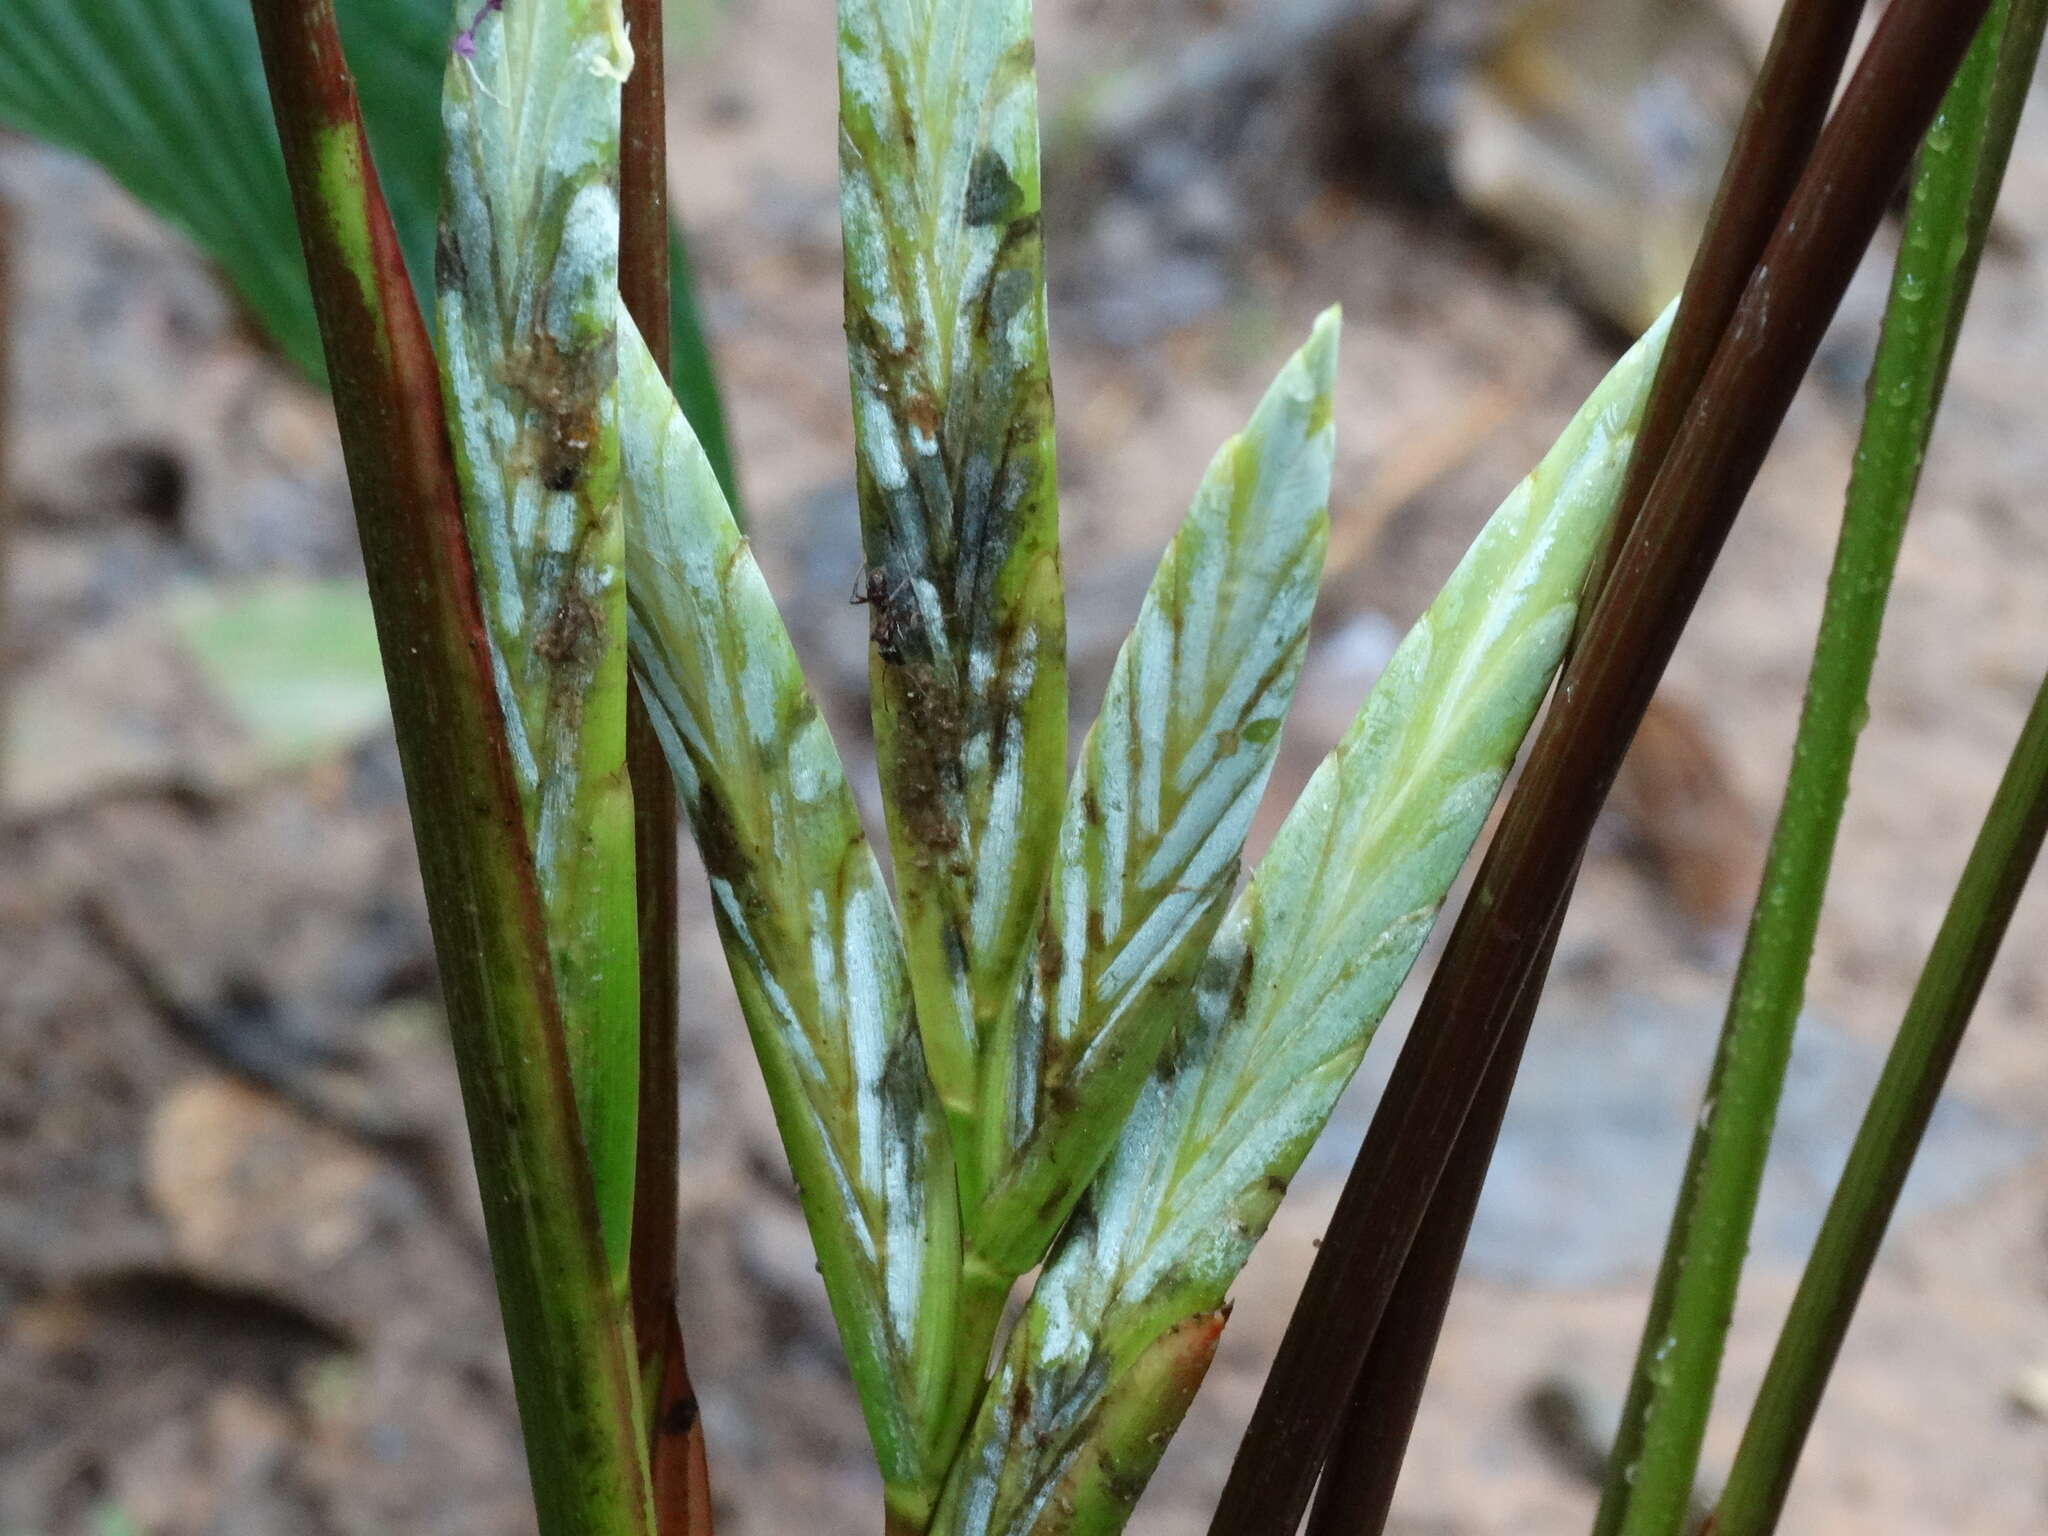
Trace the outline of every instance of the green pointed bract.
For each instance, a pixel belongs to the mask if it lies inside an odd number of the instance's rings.
[[[1331,405],[1339,319],[1332,310],[1275,380],[1246,428],[1218,452],[1152,582],[1133,631],[1120,653],[1068,799],[1035,959],[1026,979],[1011,1072],[997,1077],[984,1120],[985,1164],[1001,1171],[968,1224],[971,1253],[999,1276],[1014,1277],[1036,1264],[1099,1165],[1175,1022],[1237,880],[1243,842],[1272,767],[1303,656],[1328,533],[1327,505],[1334,440]]]
[[[1006,1057],[1020,971],[1034,932],[1065,789],[1066,688],[1029,0],[839,0],[841,190],[846,298],[877,746],[919,1018],[930,1066],[960,1145],[963,1187],[980,1188],[975,1125],[981,1078]]]
[[[733,520],[709,462],[629,321],[622,321],[621,372],[633,662],[712,886],[715,915],[894,1508],[921,1521],[942,1471],[931,1439],[950,1367],[959,1254],[956,1192],[945,1124],[923,1062],[895,917],[838,758],[765,582]]]
[[[616,0],[520,0],[479,16],[450,56],[442,107],[448,149],[444,209],[436,263],[444,390],[468,530],[544,905],[574,1084],[609,1261],[623,1285],[630,1224],[637,1072],[637,978],[631,806],[623,758],[626,666],[616,375],[619,89],[632,61]],[[455,26],[468,26],[476,7],[461,0]]]
[[[1002,1367],[977,1425],[977,1437],[956,1469],[932,1525],[933,1532],[1003,1532],[1018,1536],[1112,1536],[1121,1531],[1209,1367],[1228,1311],[1220,1308],[1173,1323],[1109,1377],[1094,1368],[1032,1372],[1028,1363],[1047,1347],[1046,1330],[1058,1324],[1042,1312],[1027,1312],[1006,1346]]]
[[[1216,1311],[1358,1063],[1479,832],[1559,660],[1575,619],[1580,584],[1605,532],[1668,324],[1668,315],[1613,369],[1535,472],[1512,493],[1400,647],[1345,738],[1318,770],[1210,946],[1189,1018],[1146,1084],[1102,1171],[1060,1238],[989,1387],[932,1529],[948,1536],[1016,1536],[1108,1527],[1061,1523],[1060,1508],[1127,1507],[1186,1407],[1184,1395],[1158,1391],[1152,1411],[1134,1411],[1120,1385],[1131,1372],[1156,1368],[1155,1344]],[[1079,1495],[1072,1480],[1092,1467],[1114,1471],[1121,1484]]]

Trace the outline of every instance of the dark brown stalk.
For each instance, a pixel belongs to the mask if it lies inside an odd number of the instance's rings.
[[[643,1382],[660,1382],[660,1359],[669,1329],[661,1320],[674,1304],[677,1221],[677,1029],[679,1010],[677,810],[672,777],[634,682],[628,698],[628,764],[635,809],[635,860],[641,981],[639,1107],[630,1285]],[[660,0],[631,0],[626,15],[636,63],[622,93],[620,289],[627,308],[665,376],[670,356],[662,25]]]
[[[1589,619],[1615,557],[1624,546],[1721,340],[1821,131],[1863,7],[1860,0],[1793,0],[1783,11],[1731,151],[1656,379],[1605,550],[1588,581],[1583,617]],[[1505,1113],[1541,987],[1524,986],[1423,1221],[1347,1405],[1345,1426],[1333,1440],[1310,1524],[1311,1536],[1371,1536],[1383,1529],[1470,1228]],[[1570,882],[1545,927],[1536,975],[1545,975],[1570,896]]]
[[[661,0],[624,0],[624,11],[635,65],[622,91],[620,181],[620,292],[625,304],[665,377],[670,369],[671,329],[663,15]]]
[[[572,1095],[539,898],[459,506],[434,359],[375,174],[329,0],[252,0],[333,388],[477,1170],[539,1520],[544,1536],[651,1536],[628,1344],[610,1302],[588,1167]]]
[[[640,1072],[630,1284],[643,1399],[648,1414],[650,1459],[658,1536],[710,1536],[711,1514],[702,1423],[686,1365],[677,1299],[679,1113],[678,1109],[679,937],[678,804],[668,764],[635,682],[629,684],[627,758],[634,801],[640,985]],[[663,7],[661,0],[625,0],[625,14],[636,63],[622,93],[620,283],[623,301],[665,377],[671,365],[671,323]]]
[[[1308,1525],[1308,1536],[1376,1536],[1384,1527],[1494,1148],[1491,1138],[1459,1136],[1424,1223],[1411,1248],[1348,1401],[1320,1481]],[[1517,1000],[1508,1036],[1485,1074],[1467,1123],[1490,1116],[1496,1125],[1504,1113],[1520,1057],[1515,1031],[1525,1037],[1542,989],[1532,981]],[[1546,967],[1559,933],[1556,924],[1547,930],[1541,961]]]
[[[1987,0],[1896,0],[1884,17],[1749,283],[1589,623],[1572,674],[1558,692],[1360,1151],[1222,1496],[1212,1532],[1282,1536],[1295,1530],[1408,1252],[1490,1062],[1514,1023],[1523,987],[1542,981],[1537,958],[1620,762],[1747,491],[1848,282],[1986,8]]]
[[[1820,136],[1864,7],[1863,0],[1789,0],[1757,77],[1710,212],[1650,398],[1604,554],[1587,592],[1601,594],[1615,559],[1634,528],[1711,363]]]

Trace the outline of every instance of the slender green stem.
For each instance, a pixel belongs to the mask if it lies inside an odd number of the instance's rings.
[[[2044,680],[1965,868],[1871,1101],[1777,1345],[1719,1505],[1718,1536],[1762,1536],[1775,1528],[1797,1460],[1868,1273],[1973,1009],[2048,829],[2048,682]]]
[[[1805,985],[1895,565],[1985,224],[1974,220],[1994,75],[2006,22],[2006,0],[1998,0],[1952,85],[1922,149],[1824,610],[1784,798],[1665,1253],[1651,1302],[1595,1532],[1663,1536],[1684,1526]]]
[[[1584,626],[1632,528],[1821,131],[1863,8],[1860,0],[1793,0],[1784,9],[1753,89],[1680,301],[1605,545],[1586,584],[1578,622]],[[1345,1426],[1333,1443],[1319,1487],[1310,1529],[1374,1536],[1383,1529],[1470,1228],[1507,1108],[1517,1071],[1574,882],[1568,882],[1548,921],[1543,948],[1464,1124],[1347,1404]]]
[[[610,1296],[593,1190],[571,1083],[540,897],[459,501],[434,359],[374,170],[330,0],[256,0],[253,6],[331,377],[473,1149],[542,1536],[650,1536],[646,1478],[626,1328]]]
[[[1891,1214],[2017,899],[2048,830],[2048,682],[2036,699],[1943,923],[1851,1152],[1749,1419],[1718,1511],[1719,1536],[1759,1536],[1774,1529],[1815,1412]],[[2017,0],[2001,54],[1979,185],[1995,186],[2040,45],[2047,6],[2040,0]]]
[[[1476,877],[1340,1198],[1211,1522],[1213,1536],[1287,1536],[1295,1530],[1389,1297],[1493,1056],[1519,1022],[1522,988],[1540,973],[1542,944],[1623,756],[1801,378],[1986,9],[1986,0],[1899,0],[1886,10],[1810,159],[1619,558]]]

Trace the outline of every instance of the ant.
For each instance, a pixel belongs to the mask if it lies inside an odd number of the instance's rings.
[[[900,643],[916,624],[915,606],[908,601],[911,593],[911,578],[906,575],[892,577],[886,566],[866,566],[857,576],[850,599],[853,605],[872,605],[871,639],[884,660],[893,662],[901,659]]]

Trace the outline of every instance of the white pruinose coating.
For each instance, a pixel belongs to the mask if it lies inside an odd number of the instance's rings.
[[[989,1197],[970,1217],[969,1245],[995,1269],[1014,1274],[1036,1262],[1095,1169],[1173,1024],[1234,883],[1241,846],[1278,750],[1278,729],[1301,665],[1327,537],[1327,499],[1334,445],[1331,404],[1339,322],[1334,311],[1321,317],[1304,349],[1281,371],[1244,430],[1216,453],[1160,566],[1118,660],[1066,802],[1052,866],[1044,935],[1025,982],[1020,1027],[1029,1041],[1009,1085],[1008,1138]]]
[[[1037,107],[1028,0],[838,0],[840,111],[839,157],[849,366],[871,632],[876,744],[911,975],[925,1051],[959,1149],[963,1189],[980,1187],[979,1108],[1013,1059],[1018,979],[1033,938],[1066,780],[1066,683],[1039,191]]]
[[[934,1536],[1024,1536],[1091,1453],[1117,1458],[1124,1492],[1144,1478],[1179,1419],[1177,1409],[1131,1428],[1138,1440],[1104,1448],[1087,1440],[1102,1403],[1147,1348],[1180,1322],[1216,1310],[1357,1065],[1483,824],[1571,632],[1581,580],[1604,533],[1667,329],[1668,313],[1609,374],[1534,473],[1509,496],[1392,659],[1352,727],[1315,774],[1215,937],[1198,986],[1196,1018],[1145,1085],[1105,1164],[1054,1251],[1013,1334],[932,1528]]]
[[[715,891],[720,932],[784,1138],[828,1292],[886,1477],[901,1481],[937,1475],[926,1467],[915,1385],[950,1345],[951,1315],[935,1298],[934,1278],[957,1269],[956,1198],[939,1112],[919,1053],[901,936],[830,736],[807,690],[775,603],[733,519],[708,461],[637,332],[623,314],[618,322],[632,659]]]
[[[550,0],[486,10],[450,5],[460,44],[449,51],[443,86],[444,196],[434,272],[444,404],[497,686],[544,914],[556,997],[608,1266],[620,1277],[628,1257],[638,1094],[638,936],[631,882],[616,878],[632,847],[632,807],[625,775],[626,623],[617,478],[618,429],[613,351],[617,285],[620,82],[630,62],[618,0]]]
[[[616,163],[620,80],[631,58],[616,0],[560,0],[548,5],[518,4],[481,19],[467,54],[451,55],[442,113],[448,149],[438,300],[444,373],[468,520],[526,793],[572,806],[577,798],[577,724],[563,731],[550,719],[564,704],[551,680],[561,664],[540,642],[554,614],[580,591],[598,613],[618,579],[617,510],[606,461],[617,420],[608,359],[617,285],[618,205],[611,178]],[[544,816],[536,840],[569,835]],[[548,484],[550,467],[568,483]]]

